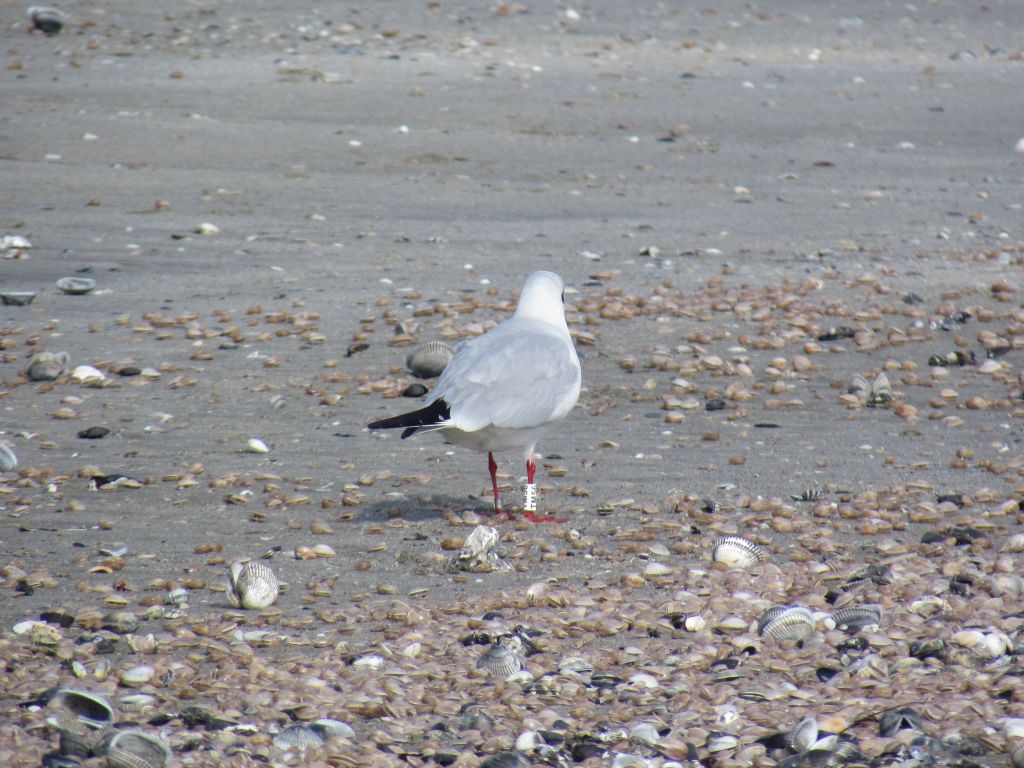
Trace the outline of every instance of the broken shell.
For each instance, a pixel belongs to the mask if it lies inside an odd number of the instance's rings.
[[[880,605],[860,605],[858,606],[847,606],[834,611],[828,622],[835,628],[851,634],[855,633],[867,627],[880,625],[883,613]]]
[[[49,36],[58,34],[68,21],[68,16],[56,8],[43,6],[30,6],[27,11],[29,19],[34,28]]]
[[[66,294],[75,295],[82,295],[91,292],[96,286],[96,281],[90,278],[74,277],[65,277],[56,281],[57,287]]]
[[[420,344],[409,353],[406,360],[406,367],[416,378],[427,379],[439,377],[454,355],[454,350],[444,342],[438,341],[431,341]]]
[[[26,306],[32,303],[36,296],[36,292],[32,291],[4,291],[0,293],[0,300],[4,305],[17,306]]]
[[[736,536],[720,537],[714,543],[712,553],[712,561],[723,563],[729,567],[742,569],[755,565],[764,559],[765,553],[761,547],[741,537]]]
[[[757,630],[758,634],[763,637],[768,637],[779,642],[791,641],[798,642],[808,639],[814,632],[815,624],[812,614],[807,608],[799,606],[769,608],[762,616],[759,622]]]
[[[514,635],[506,635],[498,638],[478,660],[476,666],[492,676],[503,680],[519,672],[522,668],[522,661],[517,651],[522,647],[522,642]]]
[[[12,471],[17,467],[18,461],[13,445],[10,441],[4,440],[0,440],[0,472]]]
[[[908,707],[891,710],[882,715],[879,722],[879,732],[882,737],[887,738],[893,737],[898,731],[906,729],[920,732],[922,728],[921,716],[913,709]]]
[[[105,743],[113,729],[108,726],[100,729],[94,729],[78,723],[63,723],[52,720],[48,723],[56,729],[59,735],[59,754],[68,757],[87,757],[104,754]]]
[[[65,371],[69,362],[69,354],[65,351],[55,353],[47,352],[40,352],[31,359],[26,369],[26,374],[30,381],[53,381],[59,378]]]
[[[74,382],[84,384],[97,384],[103,382],[106,378],[102,372],[92,366],[82,365],[77,367],[71,372],[71,377]]]
[[[172,755],[169,747],[158,737],[139,730],[127,730],[116,733],[107,744],[107,765],[111,768],[163,768]]]
[[[48,701],[48,708],[54,710],[58,719],[67,722],[73,721],[80,722],[94,729],[98,729],[113,725],[115,718],[115,712],[107,700],[99,695],[76,689],[65,688],[60,690]]]
[[[279,584],[276,576],[268,565],[251,561],[244,564],[238,562],[231,564],[229,580],[229,596],[234,606],[246,609],[263,609],[275,603],[279,594]]]

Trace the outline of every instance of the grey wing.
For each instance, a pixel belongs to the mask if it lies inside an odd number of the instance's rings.
[[[521,326],[509,329],[501,325],[489,334],[469,342],[448,365],[430,399],[443,398],[450,408],[452,424],[465,431],[475,431],[492,424],[501,428],[521,428],[538,426],[565,416],[575,404],[580,389],[580,367],[570,339],[549,332],[533,331]]]

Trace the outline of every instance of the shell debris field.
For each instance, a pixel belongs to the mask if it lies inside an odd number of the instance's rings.
[[[771,345],[762,358],[664,349],[654,343],[634,368],[622,368],[611,354],[584,397],[581,458],[543,457],[542,482],[570,521],[540,533],[511,523],[487,525],[487,488],[465,501],[439,492],[434,477],[449,471],[351,460],[336,484],[289,472],[280,464],[252,467],[242,427],[212,454],[148,476],[110,452],[66,471],[38,459],[76,432],[53,420],[13,435],[29,457],[3,476],[5,506],[30,536],[61,516],[98,514],[98,537],[61,567],[32,556],[13,557],[1,567],[12,629],[0,636],[0,651],[9,669],[0,744],[15,744],[33,766],[54,744],[69,757],[161,761],[187,755],[201,766],[242,756],[389,766],[413,760],[571,764],[587,758],[655,766],[693,758],[728,765],[794,765],[816,753],[837,764],[884,763],[911,751],[939,760],[1006,756],[1019,749],[1023,712],[1017,684],[1024,638],[1019,458],[983,444],[950,450],[941,477],[965,477],[955,488],[930,482],[926,466],[906,481],[877,486],[809,458],[774,480],[775,495],[757,495],[758,480],[728,458],[756,442],[753,436],[795,431],[810,403],[860,441],[894,435],[873,467],[913,467],[913,457],[889,461],[912,429],[947,431],[941,419],[908,419],[895,412],[901,403],[944,412],[955,399],[963,419],[1013,418],[1015,381],[964,369],[961,380],[927,386],[909,369],[886,408],[848,407],[843,372],[795,368]],[[116,361],[91,358],[100,388],[62,378],[14,389],[29,399],[56,397],[86,419],[101,401],[130,402],[134,393],[160,392],[161,410],[143,416],[156,435],[173,436],[175,403],[193,386],[175,366],[130,358],[126,350]],[[616,324],[643,324],[647,305],[688,315],[717,288],[672,292],[661,282],[629,302],[600,285],[578,292],[569,307],[575,329],[615,308],[594,345],[616,350]],[[399,361],[383,379],[329,366],[282,409],[275,387],[265,390],[269,414],[301,405],[343,411],[321,388],[342,385],[341,404],[390,397],[404,385]],[[601,477],[622,461],[652,468],[674,456],[691,457],[697,494],[664,484],[659,494]],[[170,559],[133,524],[134,511],[151,503],[194,531],[189,548]],[[515,302],[495,294],[486,301],[461,295],[458,324],[437,312],[438,333],[473,334],[474,317],[500,316]],[[144,328],[173,328],[185,338],[206,336],[199,318],[149,315]],[[309,340],[311,309],[300,318],[259,307],[255,329],[295,322]],[[725,396],[721,411],[685,407],[696,386]],[[658,449],[624,455],[645,420]],[[216,530],[194,515],[211,493],[218,501]],[[110,718],[110,725],[57,714],[76,707]],[[981,389],[991,408],[968,408],[969,389]],[[259,558],[242,563],[255,534],[265,543]],[[284,357],[293,334],[272,335]],[[620,419],[655,407],[658,419]],[[293,587],[279,597],[276,571]],[[372,323],[364,317],[359,334],[373,339]],[[686,413],[680,426],[660,417]]]

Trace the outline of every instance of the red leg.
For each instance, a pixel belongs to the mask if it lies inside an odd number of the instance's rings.
[[[533,511],[524,511],[524,517],[534,523],[548,522],[561,523],[567,522],[567,518],[557,518],[553,516],[537,516]],[[536,465],[531,454],[527,459],[526,465],[527,473],[527,482],[532,485],[534,480]]]
[[[492,452],[488,452],[488,467],[492,482],[494,501],[495,514],[498,515],[502,514],[501,504],[497,480],[497,465]],[[512,520],[516,518],[511,513],[507,513],[508,519]]]

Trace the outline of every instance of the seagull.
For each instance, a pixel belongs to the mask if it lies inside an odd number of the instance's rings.
[[[535,514],[536,498],[534,450],[538,441],[552,432],[576,405],[581,387],[581,368],[564,316],[563,280],[551,271],[537,271],[526,279],[514,315],[488,332],[459,345],[422,409],[369,423],[369,430],[403,428],[402,440],[418,432],[440,432],[447,442],[487,453],[496,514],[502,513],[497,481],[497,465],[492,453],[517,449],[525,452],[527,480],[523,509],[525,517],[534,522],[564,522],[552,517],[539,517]]]

